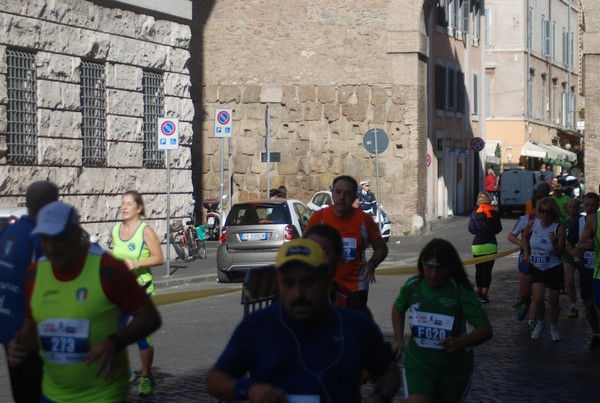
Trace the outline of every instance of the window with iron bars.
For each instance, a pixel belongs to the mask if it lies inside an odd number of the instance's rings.
[[[35,57],[34,53],[12,50],[7,50],[6,56],[7,60],[7,89],[8,93],[7,114],[7,152],[6,156],[8,164],[22,165],[35,163],[37,154],[37,103]]]
[[[81,61],[81,70],[80,97],[82,117],[82,162],[84,166],[106,166],[106,109],[105,66],[100,63]]]
[[[159,73],[144,71],[143,76],[144,106],[143,129],[144,140],[143,149],[143,166],[149,168],[159,168],[164,167],[164,153],[158,149],[157,140],[158,118],[164,117],[164,86],[163,75]]]

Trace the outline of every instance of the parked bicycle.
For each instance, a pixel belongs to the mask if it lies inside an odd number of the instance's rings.
[[[206,237],[206,227],[203,225],[196,227],[194,226],[192,221],[187,221],[184,227],[183,220],[170,224],[170,240],[179,259],[185,262],[189,262],[198,258],[201,259],[206,259],[206,247],[205,243]]]

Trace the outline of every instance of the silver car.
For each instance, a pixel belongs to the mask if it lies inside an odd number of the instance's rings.
[[[278,248],[285,242],[301,236],[312,212],[305,204],[298,200],[292,199],[270,199],[237,203],[232,208],[221,231],[220,242],[217,253],[217,273],[219,282],[243,281],[248,268],[270,265],[274,264]]]

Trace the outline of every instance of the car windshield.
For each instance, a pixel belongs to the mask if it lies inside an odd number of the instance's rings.
[[[285,205],[263,204],[244,204],[234,206],[227,219],[227,225],[251,225],[284,224],[288,223],[287,215],[288,216]]]

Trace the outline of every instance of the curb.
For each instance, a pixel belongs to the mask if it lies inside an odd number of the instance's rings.
[[[182,286],[191,284],[200,283],[212,282],[217,283],[217,274],[208,274],[206,275],[201,275],[185,277],[181,277],[165,276],[160,279],[156,279],[156,275],[154,278],[155,289],[165,289],[178,286]]]

